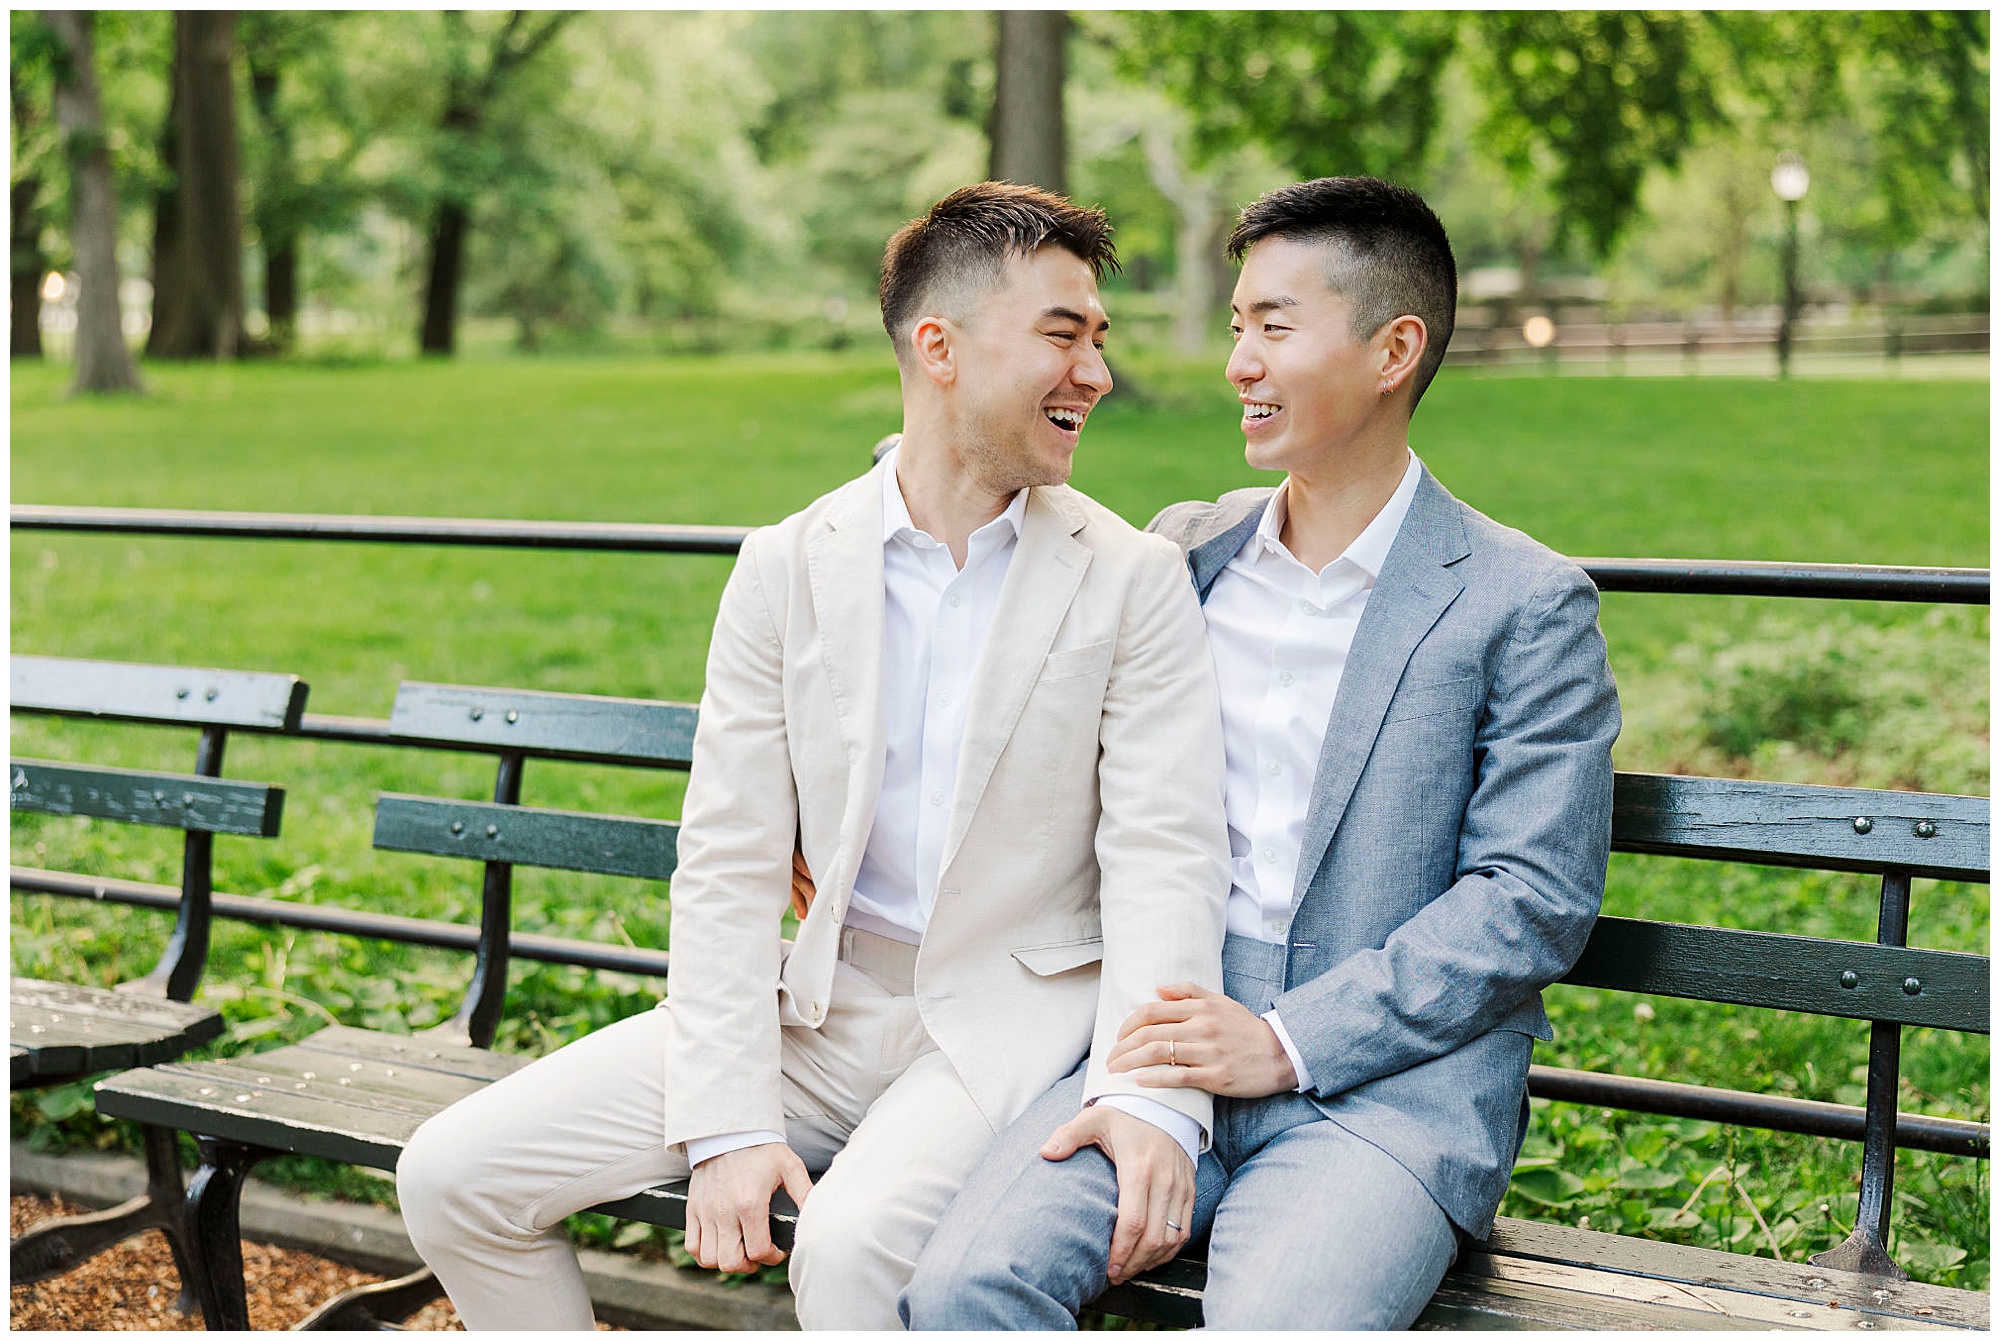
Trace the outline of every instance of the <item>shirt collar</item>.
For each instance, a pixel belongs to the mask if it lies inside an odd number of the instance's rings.
[[[1410,451],[1407,467],[1394,493],[1368,525],[1329,567],[1346,560],[1365,573],[1371,584],[1378,577],[1396,536],[1411,507],[1422,473],[1421,462]],[[1252,539],[1258,553],[1291,556],[1280,539],[1287,516],[1290,476],[1276,490]]]
[[[933,545],[941,543],[916,526],[912,519],[896,477],[895,468],[900,451],[899,445],[885,454],[879,468],[882,472],[883,540],[886,544],[906,534],[913,539],[919,538]],[[973,532],[974,536],[984,535],[996,527],[1003,527],[1017,540],[1022,529],[1029,490],[1025,488],[1018,491],[1005,510],[991,522]]]

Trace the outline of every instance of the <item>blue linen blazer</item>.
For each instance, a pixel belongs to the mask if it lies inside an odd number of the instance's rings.
[[[1275,1003],[1312,1076],[1311,1099],[1327,1117],[1388,1153],[1418,1178],[1460,1230],[1481,1238],[1489,1232],[1527,1126],[1526,1078],[1534,1039],[1553,1038],[1539,993],[1577,960],[1600,907],[1608,859],[1613,785],[1611,750],[1621,719],[1591,581],[1569,560],[1456,500],[1426,469],[1360,622],[1331,713],[1312,792],[1293,903],[1285,993]],[[1201,599],[1258,524],[1274,490],[1259,487],[1165,509],[1148,528],[1180,543]]]

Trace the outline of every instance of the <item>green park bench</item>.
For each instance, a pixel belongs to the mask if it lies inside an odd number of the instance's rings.
[[[277,836],[285,793],[277,787],[220,778],[225,745],[231,728],[297,729],[308,690],[303,681],[286,675],[20,656],[10,660],[10,703],[15,711],[200,729],[193,774],[153,772],[13,758],[9,768],[11,809],[166,826],[184,831],[182,875],[172,936],[153,971],[114,989],[10,977],[10,1087],[16,1089],[54,1086],[113,1069],[167,1062],[219,1036],[224,1024],[217,1011],[191,1002],[206,963],[211,915],[214,835]],[[171,1129],[142,1125],[148,1189],[137,1198],[104,1212],[43,1220],[11,1242],[10,1283],[17,1286],[53,1278],[123,1239],[153,1228],[165,1234],[186,1295],[195,1282],[180,1212],[183,1192],[177,1142]],[[32,874],[16,871],[15,886],[32,888]]]
[[[519,804],[528,757],[647,767],[688,766],[696,711],[685,704],[405,682],[398,691],[389,724],[391,736],[404,743],[492,750],[498,758],[492,803],[385,793],[376,806],[374,844],[383,849],[475,861],[483,868],[478,936],[470,986],[454,1019],[422,1033],[405,1035],[331,1025],[298,1043],[228,1060],[173,1063],[128,1071],[97,1085],[99,1112],[194,1134],[202,1163],[187,1191],[187,1218],[197,1260],[199,1299],[210,1328],[248,1328],[238,1221],[241,1182],[255,1163],[278,1153],[309,1155],[388,1171],[425,1118],[532,1059],[488,1050],[502,1015],[510,956],[512,872],[517,864],[666,882],[675,866],[677,824],[655,819],[554,811]],[[302,1326],[336,1330],[365,1328],[379,1318],[402,1318],[440,1293],[427,1271],[348,1293],[322,1307]],[[681,1224],[679,1192],[661,1191],[602,1209],[656,1223]]]
[[[1613,844],[1619,851],[1879,874],[1883,906],[1875,943],[1610,918],[1601,919],[1569,983],[1869,1021],[1873,1032],[1866,1108],[1736,1092],[1536,1066],[1530,1091],[1548,1098],[1862,1140],[1860,1220],[1851,1240],[1812,1263],[1792,1263],[1506,1218],[1485,1242],[1469,1244],[1418,1324],[1431,1327],[1678,1328],[1985,1328],[1987,1295],[1907,1282],[1884,1252],[1897,1146],[1989,1156],[1986,1124],[1894,1111],[1902,1029],[1989,1030],[1988,959],[1903,946],[1912,876],[1987,882],[1990,802],[1981,798],[1634,774],[1618,775]],[[268,1154],[293,1151],[389,1170],[419,1123],[448,1103],[528,1062],[486,1049],[502,1006],[509,933],[508,872],[515,863],[577,868],[659,881],[671,877],[675,826],[661,821],[544,812],[517,805],[527,755],[630,766],[686,767],[694,711],[685,705],[407,683],[398,695],[388,735],[401,744],[492,751],[500,756],[493,804],[384,795],[377,810],[376,845],[483,861],[485,885],[472,986],[457,1020],[423,1035],[397,1035],[332,1026],[300,1043],[234,1060],[167,1064],[125,1072],[98,1085],[101,1113],[194,1132],[203,1157],[188,1199],[210,1325],[245,1325],[236,1204],[245,1171]],[[1192,1254],[1107,1293],[1096,1306],[1107,1313],[1181,1325],[1198,1323],[1204,1265]],[[302,1326],[349,1328],[404,1316],[437,1292],[420,1274],[340,1296]],[[599,1210],[621,1217],[682,1228],[685,1187],[669,1185]],[[773,1235],[788,1245],[790,1217],[776,1215]]]

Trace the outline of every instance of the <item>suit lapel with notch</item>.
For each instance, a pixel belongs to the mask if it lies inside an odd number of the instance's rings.
[[[1088,521],[1085,512],[1064,493],[1038,486],[1031,490],[1023,516],[1022,527],[972,680],[950,814],[940,870],[948,868],[956,856],[1002,751],[1010,739],[1093,557],[1090,549],[1073,538]]]
[[[886,727],[883,716],[884,552],[880,465],[874,471],[844,487],[806,544],[808,579],[825,672],[831,689],[843,743],[849,759],[850,797],[867,797],[870,810],[879,795],[885,756]]]
[[[1331,711],[1310,800],[1293,897],[1295,910],[1319,868],[1377,738],[1388,707],[1415,647],[1462,591],[1464,584],[1448,567],[1470,553],[1455,501],[1425,468],[1408,513],[1388,553],[1356,631]]]

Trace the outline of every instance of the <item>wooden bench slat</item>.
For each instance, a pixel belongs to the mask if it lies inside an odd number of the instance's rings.
[[[385,1063],[484,1081],[498,1080],[528,1064],[532,1058],[458,1044],[444,1043],[417,1035],[393,1034],[344,1026],[329,1026],[294,1045],[341,1057]]]
[[[19,655],[10,658],[10,703],[17,710],[149,722],[288,730],[297,729],[309,688],[296,675]]]
[[[165,1030],[181,1031],[218,1015],[214,1007],[188,1002],[178,1002],[159,996],[68,983],[15,977],[10,979],[10,1002],[16,1006],[26,1005],[99,1017],[120,1019]]]
[[[1891,866],[1929,877],[1984,882],[1990,878],[1990,798],[1620,772],[1614,791],[1613,847],[1621,851],[1878,873]],[[1929,838],[1918,836],[1917,825],[1928,822],[1936,830]],[[1868,821],[1866,832],[1856,830],[1857,817]]]
[[[208,1007],[160,1001],[133,1000],[104,989],[73,989],[70,1000],[38,999],[34,991],[22,992],[22,986],[60,986],[15,979],[9,1001],[10,1042],[19,1055],[14,1064],[15,1084],[167,1061],[219,1036],[225,1025],[219,1013]],[[176,1007],[175,1011],[125,1010],[120,1006]]]
[[[281,787],[186,774],[66,765],[47,761],[16,759],[11,766],[10,808],[52,814],[89,816],[182,829],[273,838],[279,833],[284,793]]]
[[[587,814],[490,803],[417,797],[391,793],[382,795],[377,807],[374,843],[378,848],[443,856],[664,880],[670,878],[676,863],[678,824],[668,821]]]
[[[96,1085],[96,1104],[100,1114],[175,1128],[288,1153],[308,1154],[389,1171],[422,1118],[377,1107],[330,1103],[317,1097],[303,1097],[272,1089],[246,1088],[195,1065],[169,1063],[124,1072]]]
[[[390,720],[391,732],[412,738],[492,745],[559,757],[570,755],[685,767],[690,763],[696,715],[695,706],[636,699],[412,682],[406,682],[399,688]]]
[[[1984,956],[1926,949],[1600,916],[1576,966],[1560,981],[1570,984],[1981,1033],[1990,1032],[1989,960]],[[1913,977],[1921,987],[1911,995],[1903,984]],[[1843,975],[1852,973],[1855,986],[1843,986]]]
[[[485,1082],[431,1072],[385,1074],[381,1064],[352,1064],[362,1069],[351,1070],[323,1054],[283,1047],[264,1054],[205,1062],[181,1062],[180,1072],[202,1079],[195,1097],[207,1102],[191,1102],[182,1120],[199,1123],[201,1111],[227,1101],[257,1108],[268,1094],[327,1106],[329,1112],[343,1108],[404,1116],[418,1124],[460,1099],[485,1087]]]

